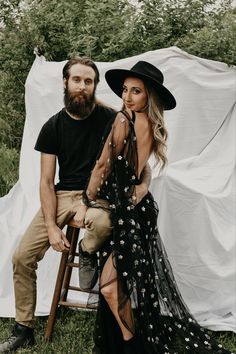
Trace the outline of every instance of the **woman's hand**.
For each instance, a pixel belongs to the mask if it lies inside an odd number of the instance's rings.
[[[85,217],[88,207],[86,205],[82,205],[82,203],[78,208],[77,212],[76,213],[73,218],[75,222],[78,226],[78,227],[83,228],[85,227]]]

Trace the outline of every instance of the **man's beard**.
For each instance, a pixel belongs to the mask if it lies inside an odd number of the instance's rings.
[[[87,117],[92,111],[94,107],[95,101],[95,89],[91,95],[89,95],[83,92],[77,93],[71,93],[71,91],[69,91],[67,85],[64,91],[64,104],[67,111],[73,115],[79,118],[83,119]]]

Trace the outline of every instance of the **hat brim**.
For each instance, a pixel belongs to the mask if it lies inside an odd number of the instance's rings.
[[[146,82],[150,83],[153,88],[156,89],[157,93],[161,100],[165,110],[170,110],[176,107],[176,101],[174,97],[168,89],[163,85],[157,81],[148,76],[134,71],[123,69],[110,69],[112,70],[108,70],[105,74],[105,78],[109,86],[113,91],[117,95],[122,98],[123,86],[124,81],[128,77],[136,77],[144,81],[144,83]]]

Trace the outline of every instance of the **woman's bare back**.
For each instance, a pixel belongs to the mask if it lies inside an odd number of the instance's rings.
[[[140,113],[136,112],[136,117],[134,126],[137,143],[138,165],[138,175],[137,177],[139,178],[142,171],[148,161],[149,158],[152,152],[153,140],[153,132],[151,123],[146,113]]]

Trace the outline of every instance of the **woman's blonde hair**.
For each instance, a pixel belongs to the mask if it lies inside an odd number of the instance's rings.
[[[148,96],[148,102],[147,106],[145,110],[152,124],[153,130],[153,152],[155,157],[158,165],[160,163],[162,170],[167,163],[166,150],[166,143],[168,135],[165,125],[164,120],[164,108],[159,97],[157,92],[149,85],[146,82],[145,85]]]

